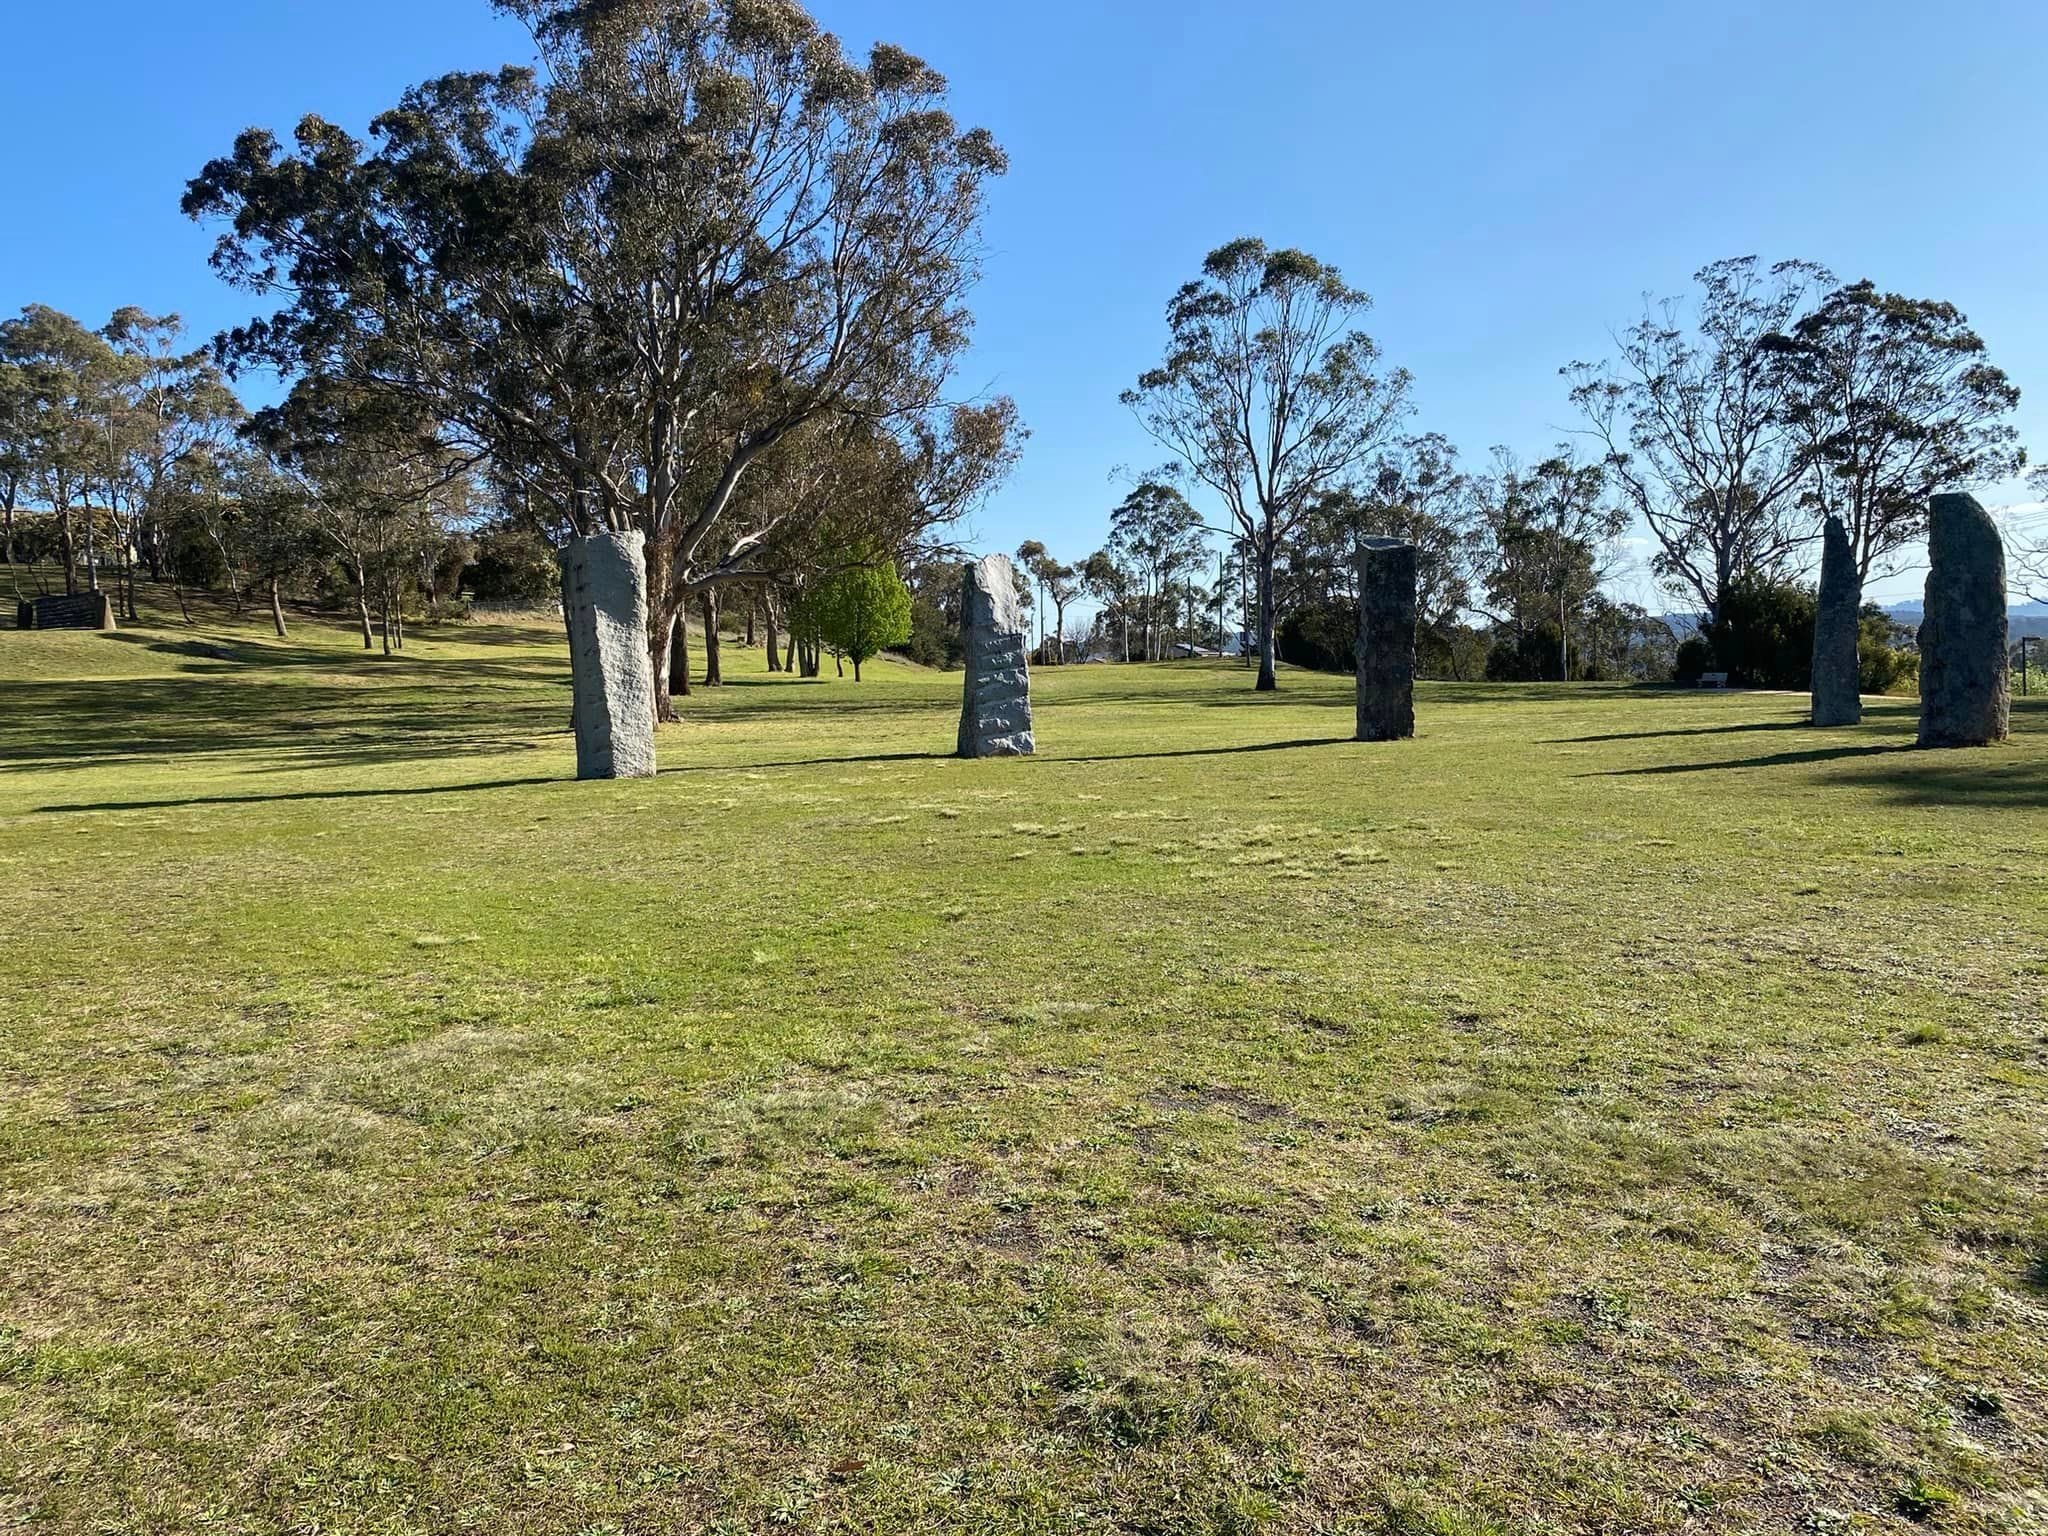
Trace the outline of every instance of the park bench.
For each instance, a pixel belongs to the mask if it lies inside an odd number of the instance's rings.
[[[1698,686],[1702,688],[1714,688],[1725,689],[1728,685],[1728,674],[1724,672],[1709,672],[1701,675]]]

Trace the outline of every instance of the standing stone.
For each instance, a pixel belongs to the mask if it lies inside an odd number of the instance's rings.
[[[656,771],[653,720],[654,685],[648,638],[648,611],[643,532],[636,530],[572,536],[562,554],[564,616],[570,640],[578,779],[651,777]]]
[[[1858,650],[1861,584],[1846,527],[1838,516],[1830,515],[1825,524],[1812,665],[1812,724],[1823,727],[1856,725],[1861,721],[1860,668]]]
[[[1359,598],[1359,619],[1356,646],[1357,671],[1356,738],[1361,741],[1405,740],[1415,735],[1413,692],[1416,667],[1417,551],[1413,543],[1389,538],[1366,538],[1357,553],[1356,569]]]
[[[963,568],[962,618],[965,664],[963,706],[958,735],[958,755],[970,758],[1031,755],[1034,750],[1033,723],[1030,703],[1026,627],[1010,560],[996,553]]]
[[[2002,543],[1994,522],[1972,495],[1945,494],[1932,497],[1929,537],[1930,569],[1919,636],[1921,711],[1919,743],[1922,747],[1970,746],[2004,740],[2009,735],[2009,681],[2007,646],[2007,596]]]

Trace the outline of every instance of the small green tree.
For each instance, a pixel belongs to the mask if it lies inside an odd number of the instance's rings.
[[[888,647],[904,644],[911,635],[911,596],[891,561],[872,565],[853,567],[836,572],[819,585],[810,601],[823,644],[852,661],[856,683],[860,680],[863,663]]]

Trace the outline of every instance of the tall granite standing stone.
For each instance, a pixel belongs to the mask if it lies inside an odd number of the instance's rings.
[[[1858,642],[1861,584],[1846,527],[1839,517],[1830,515],[1825,524],[1812,665],[1812,724],[1823,727],[1857,725],[1861,719]]]
[[[969,758],[1031,755],[1034,750],[1033,724],[1030,700],[1026,626],[1009,559],[997,553],[963,568],[962,617],[965,664],[963,706],[958,735],[958,755]]]
[[[1360,611],[1355,653],[1357,662],[1356,740],[1379,741],[1407,739],[1415,735],[1413,693],[1416,668],[1417,550],[1413,543],[1389,538],[1366,538],[1355,559]]]
[[[1929,536],[1930,568],[1919,635],[1921,710],[1919,744],[1923,747],[1970,746],[2005,740],[2009,733],[2010,686],[2007,649],[2007,594],[2002,543],[1996,525],[1972,495],[1946,493],[1932,497]]]
[[[578,779],[653,777],[656,771],[653,719],[654,681],[648,639],[648,611],[643,532],[632,530],[572,537],[562,555],[564,616],[571,647],[573,709]]]

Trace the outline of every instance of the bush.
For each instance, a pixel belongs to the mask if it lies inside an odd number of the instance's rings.
[[[478,601],[507,603],[543,601],[559,595],[561,579],[556,551],[536,533],[520,528],[501,526],[482,531],[477,537],[475,560],[463,573],[463,580]]]
[[[1719,667],[1735,686],[1804,691],[1811,687],[1811,670],[1817,600],[1813,592],[1796,584],[1749,577],[1732,582],[1722,594],[1718,615],[1705,636]]]
[[[1486,659],[1485,674],[1488,681],[1517,682],[1560,681],[1560,636],[1555,624],[1526,630],[1518,639],[1506,633],[1498,633]]]
[[[937,669],[957,669],[964,664],[964,650],[958,623],[926,597],[918,596],[913,601],[911,612],[911,633],[903,648],[908,659],[917,664]]]
[[[1917,682],[1919,657],[1916,652],[1900,649],[1893,645],[1894,625],[1882,608],[1874,604],[1865,606],[1859,617],[1859,689],[1864,694],[1882,695],[1898,691],[1910,691],[1909,686]]]
[[[1280,661],[1310,670],[1348,674],[1355,671],[1355,652],[1358,618],[1356,601],[1340,598],[1326,605],[1311,605],[1289,613],[1276,630],[1275,648]]]
[[[1714,670],[1714,655],[1711,645],[1703,636],[1693,635],[1677,646],[1673,677],[1676,682],[1685,686],[1695,686],[1708,671]]]

